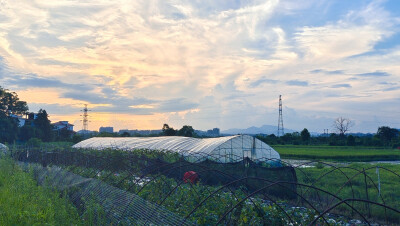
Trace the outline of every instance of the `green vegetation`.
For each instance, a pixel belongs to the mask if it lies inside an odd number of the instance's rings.
[[[317,167],[296,169],[297,176],[300,183],[311,185],[332,193],[343,199],[350,198],[366,199],[393,207],[400,210],[400,195],[398,191],[400,190],[400,177],[387,170],[390,170],[397,173],[400,172],[400,165],[382,164],[358,164],[354,163],[349,165],[341,166],[339,170],[321,163]],[[355,202],[351,203],[355,208],[366,216],[371,215],[371,218],[377,220],[383,220],[385,216],[384,208],[372,204],[368,205],[364,203]],[[301,191],[309,200],[314,200],[321,204],[332,205],[339,201],[321,192],[311,189],[307,190],[307,188],[299,186],[297,191]],[[391,222],[400,223],[399,214],[389,210],[386,213]],[[350,208],[344,205],[340,205],[335,212],[351,212]],[[364,168],[366,172],[365,177],[363,172]],[[380,194],[379,191],[379,182],[380,184]],[[348,182],[350,178],[352,182]],[[379,171],[379,180],[378,178]]]
[[[82,224],[77,211],[71,203],[64,197],[60,198],[60,194],[57,192],[44,187],[38,186],[32,175],[24,172],[11,159],[0,159],[0,225],[78,225]]]
[[[227,217],[238,225],[287,225],[291,222],[282,210],[275,204],[263,202],[262,195],[256,195],[249,199],[244,199],[250,192],[239,189],[234,189],[222,188],[222,186],[210,186],[199,183],[195,184],[186,183],[161,175],[149,175],[141,180],[126,171],[115,173],[108,171],[102,171],[101,173],[94,175],[95,169],[71,166],[66,168],[77,174],[87,177],[94,177],[112,185],[136,194],[150,202],[161,205],[172,212],[184,218],[197,208],[189,217],[188,220],[200,225],[214,225],[232,207],[237,206]],[[312,210],[307,210],[306,213],[301,213],[294,209],[286,209],[287,213],[291,216],[293,221],[297,222],[301,225],[306,225],[311,222],[316,213]]]
[[[270,145],[304,145],[319,146],[323,145],[330,146],[362,146],[375,147],[396,148],[400,148],[400,138],[398,129],[392,128],[385,126],[378,127],[377,134],[337,134],[333,133],[329,134],[325,134],[318,136],[311,136],[306,128],[300,132],[287,133],[282,136],[278,137],[273,134],[267,135],[268,136],[258,135],[257,138]]]
[[[280,154],[282,159],[297,159],[314,160],[318,160],[349,161],[389,161],[400,160],[400,150],[396,149],[385,149],[381,147],[372,147],[350,146],[321,146],[299,145],[273,145],[272,147]]]
[[[178,185],[182,182],[160,175],[149,175],[141,180],[125,171],[114,173],[110,171],[104,171],[100,174],[94,174],[95,169],[78,167],[67,167],[71,170],[86,177],[95,177],[104,181],[109,184],[134,193],[149,201],[162,205],[171,211],[183,217],[187,216],[199,203],[211,194],[216,192],[196,210],[188,219],[199,224],[214,224],[224,213],[237,204],[250,192],[241,190],[224,188],[220,190],[221,186],[210,186],[199,183],[194,185],[186,184]],[[378,175],[375,168],[379,165],[365,164],[357,164],[343,165],[339,171],[333,167],[320,163],[316,167],[296,169],[298,183],[316,187],[336,195],[341,199],[353,198],[358,199],[366,199],[400,209],[400,196],[397,192],[400,188],[400,177],[384,169],[385,168],[395,172],[400,172],[400,166],[384,164],[379,164],[380,196],[378,190]],[[284,212],[275,204],[262,202],[262,194],[251,197],[254,203],[248,201],[232,212],[232,218],[240,225],[252,224],[256,225],[266,221],[270,225],[284,225],[290,223]],[[400,223],[398,213],[389,210],[385,212],[384,208],[372,204],[368,205],[360,202],[352,202],[351,205],[364,216],[373,222],[384,222],[385,216],[393,223]],[[299,185],[297,191],[319,209],[324,209],[340,201],[331,195]],[[303,212],[293,209],[284,208],[290,216],[294,216],[294,220],[302,224],[309,224],[316,214],[308,204],[299,198],[294,200],[277,201],[283,205],[304,206],[309,207]],[[331,212],[341,215],[347,215],[351,213],[353,218],[362,219],[357,213],[344,205],[341,205]],[[366,178],[362,172],[366,168]],[[368,189],[368,196],[365,194]]]
[[[64,161],[63,154],[69,152],[68,149],[58,149],[59,165],[64,165],[65,168],[85,177],[93,177],[101,180],[113,186],[132,192],[153,203],[159,204],[178,215],[185,217],[194,209],[199,206],[190,216],[190,220],[199,224],[214,224],[231,208],[235,208],[228,216],[240,225],[257,225],[263,222],[272,225],[285,225],[290,223],[285,212],[294,218],[293,220],[301,224],[309,224],[316,214],[308,204],[299,197],[282,202],[283,198],[275,198],[285,210],[283,211],[275,204],[262,200],[266,198],[261,194],[252,196],[253,203],[243,198],[251,192],[244,186],[233,188],[222,187],[218,185],[194,184],[182,184],[182,179],[174,179],[161,175],[159,171],[152,171],[144,177],[139,178],[143,173],[145,159],[159,159],[170,163],[178,161],[180,157],[175,153],[157,151],[139,150],[128,152],[113,150],[76,150],[77,157],[71,162]],[[400,178],[384,169],[385,167],[394,172],[400,172],[400,166],[395,165],[379,164],[380,189],[380,197],[377,189],[378,183],[377,165],[367,164],[352,164],[336,163],[337,166],[341,166],[341,172],[333,167],[320,163],[311,168],[296,169],[298,182],[321,189],[336,195],[341,199],[366,199],[400,209],[400,196],[396,193],[400,188]],[[385,212],[384,208],[359,202],[350,202],[355,210],[342,204],[330,212],[342,215],[352,214],[352,218],[363,219],[356,213],[356,209],[373,222],[382,222],[387,216],[391,223],[399,223],[399,214],[389,210]],[[297,191],[321,211],[341,201],[321,191],[298,185]],[[338,152],[343,149],[348,152],[354,150],[362,156],[369,150],[371,157],[377,152],[392,151],[381,148],[320,146],[315,150],[326,155]],[[90,215],[90,209],[84,217],[90,219],[99,219],[96,215],[100,211],[94,211]],[[295,147],[305,152],[309,146],[296,146],[277,146],[283,148],[291,148]],[[291,206],[306,206],[306,209],[291,208]],[[367,170],[365,176],[362,172],[363,168]],[[211,193],[212,195],[207,200],[202,203]],[[43,159],[38,155],[36,159]],[[93,203],[95,207],[99,203]],[[55,151],[48,149],[51,153]]]

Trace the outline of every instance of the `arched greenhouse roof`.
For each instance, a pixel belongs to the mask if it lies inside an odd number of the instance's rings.
[[[167,151],[179,153],[188,158],[189,160],[194,161],[202,160],[206,158],[215,160],[221,162],[235,162],[243,160],[244,157],[248,157],[254,160],[280,159],[280,156],[276,151],[268,145],[260,140],[248,135],[237,135],[233,136],[230,136],[214,138],[203,138],[203,139],[188,137],[173,136],[153,137],[96,137],[85,140],[78,143],[73,146],[75,148],[96,149],[98,150],[109,149],[109,148],[129,151],[130,150],[141,149]]]
[[[8,149],[8,147],[3,144],[0,143],[0,151],[7,151]]]

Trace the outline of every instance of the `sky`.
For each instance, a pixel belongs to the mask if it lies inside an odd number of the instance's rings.
[[[176,129],[188,125],[204,130],[216,127],[225,129],[278,124],[278,97],[282,94],[284,127],[296,130],[306,129],[321,133],[326,129],[332,130],[334,118],[343,117],[350,119],[355,123],[350,132],[376,132],[379,126],[400,127],[400,2],[396,0],[262,0],[234,0],[230,1],[198,0],[97,0],[50,0],[46,1],[30,0],[0,0],[0,86],[18,93],[21,100],[27,101],[30,111],[36,112],[42,108],[48,112],[52,121],[64,120],[74,124],[76,131],[82,129],[81,116],[84,103],[89,105],[89,130],[97,130],[101,126],[113,126],[114,130],[125,129],[160,129],[165,122]]]

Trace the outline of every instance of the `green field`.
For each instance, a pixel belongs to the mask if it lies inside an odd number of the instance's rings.
[[[65,198],[60,198],[60,194],[45,187],[37,186],[37,182],[33,179],[33,175],[25,172],[10,159],[0,159],[0,225],[82,225],[83,223],[79,217],[77,209]]]
[[[398,192],[400,189],[400,177],[392,172],[400,173],[400,165],[386,164],[365,164],[353,163],[348,165],[340,167],[340,170],[329,166],[321,166],[317,167],[296,169],[296,173],[300,184],[312,185],[329,192],[343,199],[347,199],[352,198],[369,200],[375,202],[381,203],[400,210],[400,195]],[[359,211],[367,217],[370,213],[370,218],[374,222],[378,221],[382,222],[385,218],[385,214],[391,222],[400,223],[400,214],[390,210],[385,211],[383,208],[373,204],[368,205],[360,202],[349,202]],[[309,201],[313,200],[323,204],[332,205],[340,201],[331,196],[313,189],[308,189],[299,185],[298,191],[306,197]],[[334,212],[338,213],[343,212],[347,213],[352,212],[350,208],[342,204]],[[353,211],[354,216],[358,218],[360,217]],[[365,176],[363,171],[365,168]]]
[[[342,146],[320,146],[298,145],[274,145],[273,148],[280,154],[282,159],[293,159],[316,160],[346,161],[358,162],[371,161],[391,161],[400,160],[400,150],[396,149],[387,149],[376,147]]]

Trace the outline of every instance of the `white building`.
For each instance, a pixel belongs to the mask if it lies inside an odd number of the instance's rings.
[[[74,125],[69,123],[67,122],[69,121],[61,121],[51,124],[54,126],[54,130],[60,130],[65,129],[69,131],[73,131],[73,129]]]

